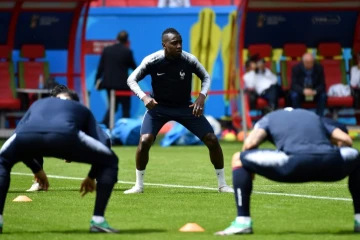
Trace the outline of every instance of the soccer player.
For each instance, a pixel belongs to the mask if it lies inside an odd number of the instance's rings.
[[[77,162],[91,164],[91,168],[87,176],[81,184],[80,192],[83,196],[89,192],[96,190],[96,198],[94,212],[90,225],[90,232],[99,232],[114,233],[119,231],[110,227],[104,217],[105,210],[112,192],[114,186],[117,181],[118,169],[118,158],[113,151],[104,144],[103,139],[103,135],[99,134],[98,125],[90,110],[78,102],[51,97],[36,101],[29,109],[19,123],[13,135],[5,142],[0,151],[0,232],[2,231],[3,223],[3,213],[6,196],[9,188],[10,180],[10,173],[13,166],[18,162],[22,161],[30,168],[38,180],[41,187],[45,190],[50,186],[46,175],[39,163],[33,159],[45,156],[46,157],[52,157]]]
[[[79,97],[76,92],[69,89],[64,85],[56,85],[52,90],[50,96],[55,97],[57,97],[63,99],[73,100],[77,102],[79,102]],[[100,138],[100,142],[104,143],[108,148],[111,148],[111,141],[108,135],[98,126],[97,128],[98,134]],[[27,191],[30,192],[39,191],[43,190],[36,178],[35,178],[32,185]],[[33,159],[43,168],[44,160],[43,162],[43,157],[37,157]],[[71,161],[65,160],[65,162],[69,163]]]
[[[233,192],[233,189],[226,184],[224,169],[224,162],[222,150],[217,138],[214,133],[212,127],[203,115],[204,102],[211,84],[210,76],[195,56],[182,50],[182,38],[178,31],[173,28],[168,28],[162,34],[162,42],[163,50],[158,51],[145,57],[139,67],[135,69],[128,79],[127,82],[131,90],[141,99],[148,110],[145,113],[141,129],[141,135],[136,154],[136,185],[123,193],[127,194],[138,193],[143,193],[145,169],[149,159],[149,151],[159,131],[165,123],[172,120],[178,122],[183,125],[204,142],[209,150],[211,161],[215,168],[216,175],[218,179],[218,188],[219,192]],[[201,92],[194,103],[191,102],[192,74],[195,73],[202,82]],[[137,83],[147,75],[151,75],[153,95],[149,96],[142,91]]]
[[[243,146],[242,152],[235,153],[232,158],[233,178],[237,211],[237,216],[231,226],[215,234],[220,235],[244,234],[252,233],[252,221],[250,215],[250,197],[252,190],[252,174],[259,174],[273,181],[293,183],[316,181],[326,182],[339,181],[349,176],[348,184],[353,200],[355,215],[355,232],[360,232],[360,156],[358,151],[351,147],[352,141],[348,135],[326,119],[322,119],[314,113],[306,110],[286,108],[285,110],[279,110],[266,115],[254,125],[254,129],[246,139]],[[277,150],[257,149],[266,138],[276,145]],[[341,148],[331,144],[330,139],[336,143],[341,142]]]

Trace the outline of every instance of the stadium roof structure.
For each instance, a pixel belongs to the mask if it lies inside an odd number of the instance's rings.
[[[243,76],[244,70],[245,57],[243,53],[248,46],[254,44],[268,44],[273,48],[283,48],[284,44],[289,43],[300,43],[304,44],[309,48],[317,48],[318,44],[324,42],[339,42],[343,48],[349,48],[358,51],[360,50],[360,0],[253,0],[242,0],[238,6],[237,23],[238,33],[236,50],[237,59],[236,64],[239,68],[239,77]],[[242,118],[247,120],[242,122],[243,130],[252,126],[250,118],[247,109],[242,111]],[[240,81],[241,89],[243,86],[243,81]]]
[[[2,22],[0,25],[0,31],[8,34],[1,34],[0,39],[0,45],[8,45],[12,50],[20,49],[22,44],[40,44],[44,45],[46,50],[67,50],[67,64],[65,72],[53,74],[55,76],[66,77],[68,86],[73,89],[75,80],[81,81],[82,96],[84,101],[86,94],[82,91],[86,91],[84,71],[85,66],[84,59],[84,55],[86,23],[91,0],[2,0],[0,3],[0,11]]]

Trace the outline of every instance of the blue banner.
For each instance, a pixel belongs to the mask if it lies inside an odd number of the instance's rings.
[[[1,12],[0,15],[0,44],[2,45],[7,43],[7,39],[9,28],[10,23],[11,19],[11,13],[9,12]]]
[[[47,50],[62,49],[67,49],[68,47],[71,24],[72,24],[73,14],[72,12],[25,12],[20,14],[17,25],[16,32],[15,45],[15,49],[20,49],[22,44],[43,44]]]
[[[246,23],[245,46],[246,48],[249,44],[264,43],[268,43],[275,48],[282,48],[285,43],[304,43],[309,47],[316,48],[320,42],[338,42],[344,47],[352,47],[355,28],[358,12],[354,11],[339,11],[335,12],[270,12],[266,13],[252,12],[248,12]]]

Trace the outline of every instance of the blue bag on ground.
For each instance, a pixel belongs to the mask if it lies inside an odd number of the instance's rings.
[[[196,145],[203,144],[201,140],[188,130],[182,125],[176,122],[173,126],[170,131],[166,133],[164,137],[161,141],[160,144],[162,147],[166,147],[172,145]]]
[[[123,119],[120,119],[116,122],[114,127],[111,132],[112,143],[114,144],[131,145],[138,145],[140,137],[140,132],[142,121],[142,119],[121,118]]]

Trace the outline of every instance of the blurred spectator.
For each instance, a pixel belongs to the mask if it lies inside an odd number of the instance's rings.
[[[260,97],[265,99],[268,101],[269,107],[267,110],[273,110],[277,109],[278,105],[278,101],[280,94],[280,88],[278,84],[277,85],[278,80],[276,75],[269,69],[265,67],[265,61],[263,59],[256,61],[255,69],[251,70],[244,75],[245,88],[255,90],[250,93],[251,95],[250,97],[251,107],[255,109],[257,97]],[[251,67],[251,61],[249,65]]]
[[[293,108],[300,108],[302,102],[307,101],[315,101],[317,106],[316,112],[319,116],[323,116],[326,105],[327,99],[325,83],[324,70],[322,66],[318,63],[316,63],[313,55],[309,53],[305,53],[302,58],[302,62],[294,66],[292,70],[291,83],[291,89],[290,96]]]
[[[351,79],[350,81],[351,87],[358,88],[360,87],[360,51],[358,54],[357,52],[356,59],[357,65],[353,66],[352,66],[350,75]]]
[[[159,0],[158,3],[158,7],[162,8],[163,7],[189,7],[191,6],[190,1],[191,0]]]
[[[111,90],[124,90],[131,91],[127,84],[127,81],[129,69],[136,69],[136,64],[133,55],[132,51],[128,47],[128,33],[125,31],[121,31],[117,37],[117,43],[111,46],[107,47],[103,50],[98,68],[96,75],[95,83],[97,89],[106,89],[108,94],[109,104],[110,102],[110,96]],[[117,96],[116,98],[115,111],[119,103],[121,103],[123,112],[122,117],[126,118],[130,118],[130,96]],[[109,124],[109,108],[104,118],[102,123],[108,126]]]
[[[255,70],[257,65],[256,63],[258,58],[258,55],[254,55],[256,56],[252,56],[246,61],[245,65],[245,69],[246,73],[250,71]]]

